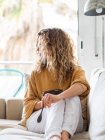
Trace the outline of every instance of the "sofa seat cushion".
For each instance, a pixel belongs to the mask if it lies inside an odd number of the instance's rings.
[[[90,140],[89,137],[89,135],[87,131],[80,133],[74,135],[73,139],[71,140]]]
[[[17,127],[19,122],[20,121],[14,120],[12,120],[0,119],[0,130],[7,128]]]
[[[32,136],[27,136],[23,135],[25,136],[17,135],[0,135],[0,139],[3,140],[9,140],[7,139],[12,140],[45,140],[43,138]]]
[[[0,132],[0,139],[5,140],[6,140],[6,138],[10,139],[21,140],[25,140],[29,139],[34,140],[44,140],[44,135],[42,134],[32,133],[34,132],[29,132],[29,131],[17,128],[9,128],[5,129]],[[72,140],[89,140],[88,132],[84,132],[82,133],[76,134],[73,138]]]
[[[22,129],[18,128],[6,128],[8,129],[3,129],[5,130],[0,131],[0,140],[3,139],[1,140],[6,140],[8,137],[8,139],[12,139],[12,138],[16,140],[25,140],[29,139],[34,140],[44,140],[44,135],[43,134],[39,134],[27,131],[28,130],[24,130],[21,128]]]

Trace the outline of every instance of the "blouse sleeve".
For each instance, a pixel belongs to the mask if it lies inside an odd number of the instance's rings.
[[[40,102],[40,99],[37,92],[35,81],[35,76],[34,71],[33,71],[29,79],[28,86],[26,94],[24,98],[23,108],[22,121],[21,121],[23,126],[27,125],[26,124],[26,121],[30,116],[33,112],[36,104],[39,100]]]
[[[87,90],[79,96],[81,97],[81,98],[88,95],[89,91],[90,91],[90,87],[88,82],[86,78],[85,71],[80,67],[79,67],[75,69],[72,76],[71,85],[76,84],[74,83],[79,83],[85,85],[87,88]]]

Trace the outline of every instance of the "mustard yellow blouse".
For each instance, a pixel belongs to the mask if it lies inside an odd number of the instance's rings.
[[[61,88],[60,86],[53,76],[53,74],[46,69],[40,72],[32,71],[31,75],[29,79],[27,92],[24,98],[24,102],[23,117],[21,122],[24,127],[26,125],[26,121],[34,111],[35,106],[37,102],[41,100],[43,92],[48,90],[57,89],[61,89],[65,90],[71,86],[72,85],[76,83],[80,83],[84,84],[87,88],[87,91],[86,91],[79,96],[81,101],[83,114],[83,119],[87,119],[87,109],[86,104],[87,98],[88,92],[89,94],[90,87],[86,79],[85,73],[83,69],[79,66],[74,69],[74,70],[71,77],[70,77],[68,81],[65,81]]]

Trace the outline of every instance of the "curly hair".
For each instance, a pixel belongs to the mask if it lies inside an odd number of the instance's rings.
[[[72,71],[76,65],[77,63],[76,57],[74,55],[74,45],[73,41],[68,34],[61,29],[57,28],[47,28],[49,29],[44,29],[39,32],[37,37],[36,44],[36,50],[38,57],[39,55],[39,60],[37,64],[37,71],[42,71],[40,70],[47,68],[50,72],[50,70],[55,73],[55,78],[58,79],[59,83],[63,83],[66,80],[68,80],[70,75],[71,75]]]

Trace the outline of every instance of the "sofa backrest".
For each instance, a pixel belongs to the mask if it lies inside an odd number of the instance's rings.
[[[8,99],[6,102],[6,119],[13,120],[21,120],[23,107],[23,100],[21,99],[16,99],[12,98],[14,99]]]
[[[24,93],[26,93],[28,81],[30,76],[29,74],[24,73],[24,82],[25,80],[24,85],[24,89],[23,87],[24,91],[25,92],[21,91],[22,92],[22,96],[17,94],[16,97],[12,97],[4,99],[1,99],[0,97],[0,119],[4,119],[15,120],[21,120],[22,116],[23,106],[23,99],[20,99],[20,97],[23,98],[24,96],[23,92]]]
[[[5,99],[0,99],[0,119],[5,119],[6,115],[6,106]]]
[[[23,107],[23,100],[22,99],[18,99],[12,98],[14,99],[10,99],[4,100],[6,99],[0,99],[0,119],[4,119],[15,120],[21,120]]]

